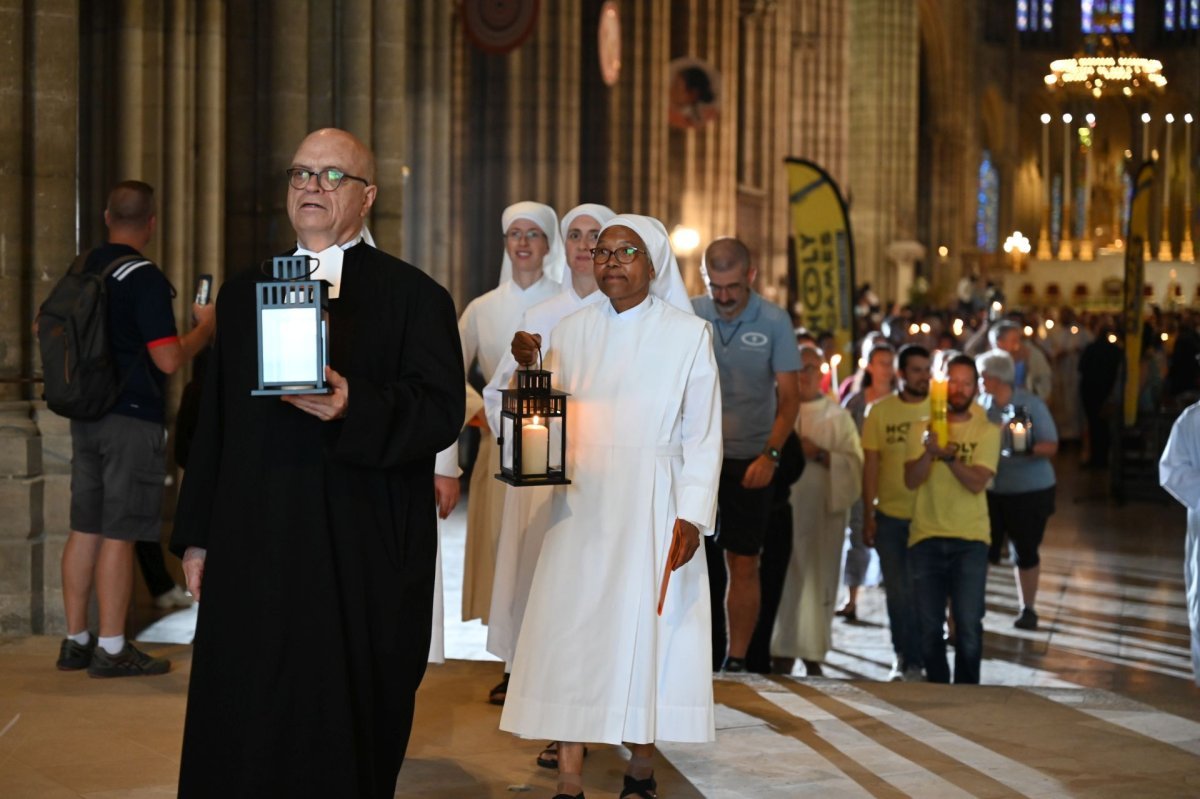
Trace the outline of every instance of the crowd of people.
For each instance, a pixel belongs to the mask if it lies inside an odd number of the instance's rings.
[[[501,214],[503,253],[498,285],[457,314],[448,293],[420,270],[373,247],[363,222],[375,200],[374,156],[347,132],[324,128],[303,139],[288,170],[287,205],[299,255],[311,257],[330,286],[328,392],[256,398],[256,266],[225,281],[216,311],[197,305],[193,332],[177,336],[161,274],[148,260],[129,290],[119,269],[110,277],[127,369],[145,370],[141,400],[75,429],[72,531],[63,565],[69,629],[57,666],[104,676],[152,675],[170,667],[124,642],[122,623],[135,539],[150,538],[151,523],[110,502],[147,463],[161,464],[162,381],[219,332],[212,345],[172,538],[199,609],[181,764],[179,796],[391,796],[408,742],[415,694],[429,661],[440,659],[439,523],[460,501],[456,439],[467,425],[483,433],[469,489],[462,616],[488,624],[487,649],[506,664],[487,700],[502,706],[501,729],[548,742],[536,762],[558,771],[558,799],[581,799],[586,743],[624,744],[631,752],[620,796],[655,799],[654,743],[714,740],[713,673],[822,671],[837,616],[854,619],[872,548],[878,553],[895,658],[890,679],[980,683],[987,567],[1010,553],[1022,603],[1014,627],[1037,629],[1038,549],[1055,501],[1054,458],[1061,439],[1082,439],[1085,463],[1105,467],[1122,357],[1113,317],[1100,313],[1010,314],[1000,305],[881,315],[866,290],[855,310],[858,369],[838,383],[835,336],[805,328],[754,290],[757,268],[744,242],[722,237],[707,244],[700,271],[706,292],[690,299],[665,228],[658,220],[589,203],[558,213],[540,202],[516,202]],[[514,488],[494,479],[514,442],[502,440],[501,396],[518,371],[541,363],[570,397],[564,484]],[[1195,318],[1155,313],[1144,336],[1141,394],[1149,409],[1197,387]],[[154,209],[144,189],[121,184],[110,199],[112,243],[88,264],[98,274],[113,256],[138,254],[153,231]],[[137,416],[147,452],[104,449]],[[87,630],[85,608],[93,578],[101,597],[100,639]],[[134,237],[117,213],[136,205]],[[476,368],[487,384],[477,393],[465,378]]]

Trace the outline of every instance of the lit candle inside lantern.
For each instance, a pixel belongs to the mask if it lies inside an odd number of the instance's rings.
[[[548,428],[544,425],[539,423],[539,417],[533,416],[532,423],[522,426],[521,454],[522,468],[522,475],[530,475],[543,474],[547,473],[548,443]]]
[[[1027,431],[1024,424],[1017,422],[1011,426],[1012,440],[1012,451],[1015,453],[1023,453],[1027,452]]]

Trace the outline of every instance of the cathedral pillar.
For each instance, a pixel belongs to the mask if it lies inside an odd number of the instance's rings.
[[[871,282],[882,299],[906,302],[908,298],[895,296],[898,288],[897,267],[887,261],[886,248],[891,243],[915,238],[917,215],[917,155],[919,58],[917,0],[851,0],[851,50],[854,54],[850,74],[850,151],[855,154],[848,167],[849,180],[843,191],[852,198],[851,215],[859,282]]]

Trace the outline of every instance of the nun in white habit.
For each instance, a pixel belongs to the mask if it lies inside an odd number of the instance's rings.
[[[1191,649],[1194,681],[1200,687],[1200,402],[1186,408],[1174,424],[1159,464],[1161,486],[1187,508],[1184,566],[1186,600],[1191,636]]]
[[[458,321],[466,370],[476,361],[485,379],[491,379],[506,352],[523,313],[533,306],[558,294],[562,289],[559,282],[564,266],[563,248],[556,213],[546,205],[527,201],[508,206],[501,217],[505,248],[500,286],[470,302]],[[477,618],[488,622],[496,550],[505,486],[493,477],[500,469],[495,435],[483,421],[480,448],[470,483],[463,583],[462,614],[464,622]]]
[[[521,736],[559,740],[559,794],[574,797],[582,793],[583,742],[625,743],[634,755],[625,776],[624,796],[653,796],[652,755],[655,741],[706,742],[715,738],[711,672],[711,623],[705,558],[695,556],[702,534],[712,534],[722,453],[720,393],[709,325],[693,314],[663,225],[653,218],[621,214],[605,225],[597,245],[595,276],[608,301],[592,304],[563,319],[555,328],[544,360],[562,390],[569,392],[567,472],[572,484],[553,488],[546,532],[520,633],[501,728]],[[519,361],[529,363],[537,348],[534,337],[518,335],[512,344]],[[662,577],[673,566],[661,616],[657,613]],[[673,529],[679,532],[678,548],[672,549]]]
[[[506,487],[489,613],[487,651],[506,662],[506,673],[510,670],[535,566],[547,525],[551,489],[547,487]],[[519,330],[540,335],[543,351],[549,346],[551,332],[561,319],[587,305],[606,299],[596,286],[591,250],[596,244],[601,228],[616,215],[611,209],[599,204],[582,204],[564,214],[560,227],[566,247],[568,272],[560,293],[526,311],[518,326]],[[493,432],[500,429],[500,389],[509,388],[518,365],[510,352],[506,352],[484,393],[488,423]]]

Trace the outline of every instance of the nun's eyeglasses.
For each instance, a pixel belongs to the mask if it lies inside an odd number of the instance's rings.
[[[594,248],[590,250],[594,264],[598,265],[602,265],[608,262],[612,258],[619,264],[626,265],[631,264],[639,253],[643,253],[647,251],[631,246],[626,246],[612,250],[605,248]]]
[[[327,191],[333,191],[339,188],[345,180],[353,180],[362,182],[366,186],[370,186],[368,180],[362,177],[351,175],[335,167],[326,167],[319,170],[314,170],[303,167],[292,167],[286,170],[291,186],[296,189],[301,190],[306,188],[312,178],[316,177],[320,188]]]
[[[516,229],[511,229],[504,235],[508,241],[516,243],[522,240],[531,241],[537,241],[545,236],[540,230],[532,229],[524,231]]]

